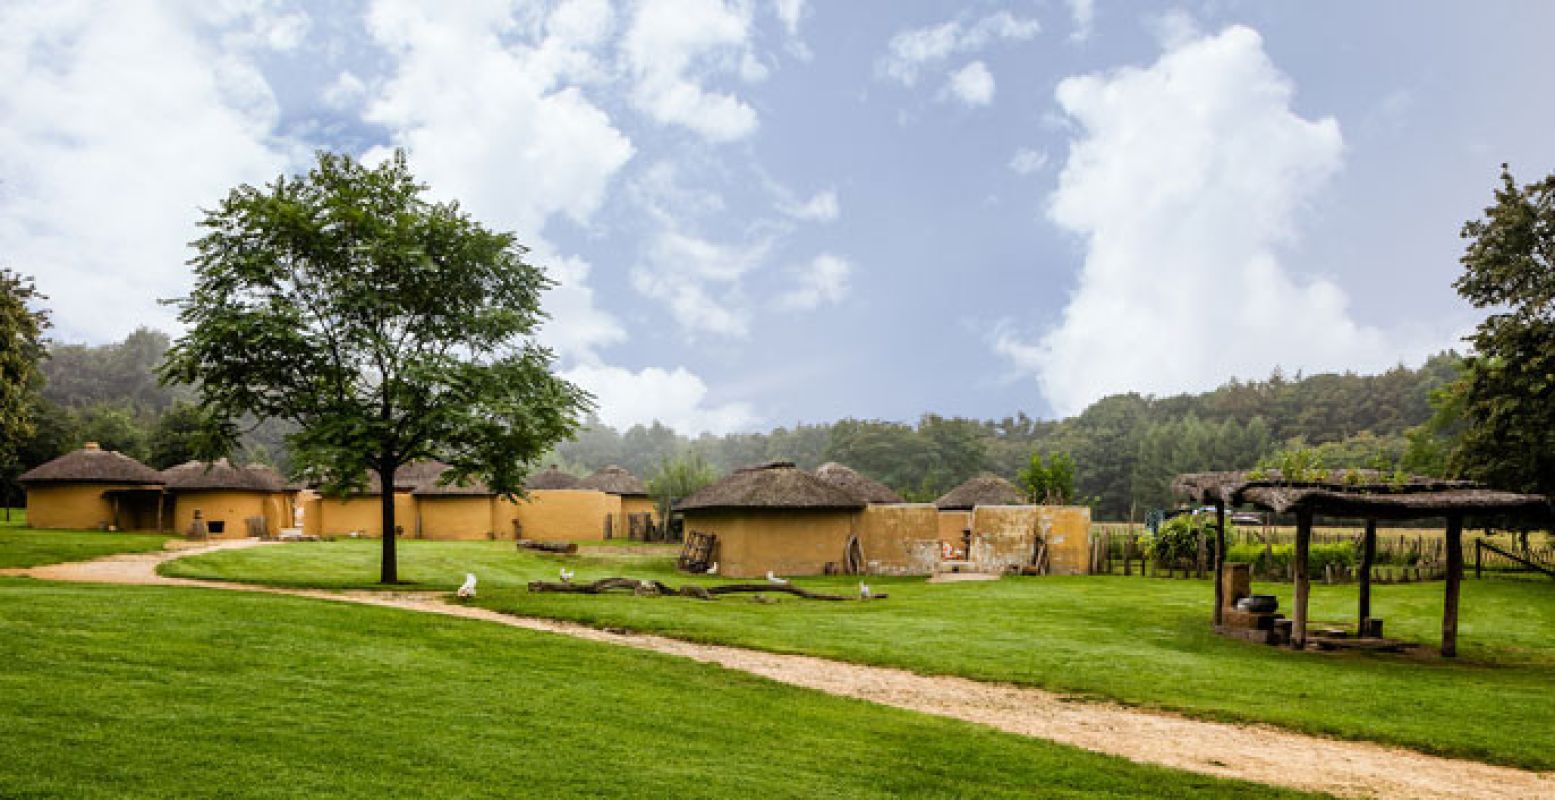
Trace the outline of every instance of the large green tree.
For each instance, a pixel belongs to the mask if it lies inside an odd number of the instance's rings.
[[[1499,188],[1482,218],[1466,222],[1461,234],[1469,243],[1461,260],[1465,271],[1453,285],[1475,307],[1491,311],[1468,339],[1475,347],[1459,386],[1462,413],[1467,424],[1451,458],[1451,466],[1459,472],[1503,488],[1555,495],[1555,174],[1521,187],[1504,164]]]
[[[44,334],[50,324],[48,312],[38,305],[46,298],[38,292],[31,278],[0,268],[0,472],[4,477],[5,496],[0,498],[9,519],[11,487],[18,465],[18,446],[35,434],[34,411],[42,379],[39,364],[46,355]]]
[[[331,492],[360,486],[369,470],[390,488],[401,465],[432,457],[450,463],[454,480],[477,476],[498,493],[516,494],[532,462],[575,429],[592,402],[585,392],[552,374],[552,354],[534,341],[548,278],[524,259],[525,251],[512,234],[488,230],[453,203],[432,202],[409,171],[402,152],[373,167],[343,155],[321,153],[308,174],[235,189],[203,219],[204,235],[194,243],[195,285],[190,294],[174,301],[189,332],[175,343],[161,372],[163,380],[196,385],[208,418],[202,456],[229,451],[238,444],[242,419],[282,419],[299,426],[288,438],[296,466],[322,479]],[[383,491],[381,582],[397,583],[393,492]]]

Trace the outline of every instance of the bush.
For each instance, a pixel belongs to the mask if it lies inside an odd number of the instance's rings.
[[[1253,564],[1254,573],[1283,573],[1294,560],[1295,544],[1266,545],[1253,543],[1245,543],[1228,547],[1227,561]],[[1321,574],[1327,566],[1352,568],[1357,562],[1358,556],[1356,545],[1343,542],[1330,544],[1313,544],[1309,546],[1308,569],[1311,574]]]
[[[1165,564],[1196,559],[1198,550],[1198,537],[1205,536],[1207,560],[1213,561],[1215,546],[1215,528],[1213,516],[1197,514],[1183,514],[1162,522],[1156,532],[1141,537],[1140,544],[1145,555],[1157,563]],[[1227,523],[1227,537],[1234,538],[1237,532],[1235,526]]]

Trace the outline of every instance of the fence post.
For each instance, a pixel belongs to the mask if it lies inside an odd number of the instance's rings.
[[[1475,542],[1475,575],[1476,579],[1481,579],[1482,561],[1482,540],[1476,537]]]

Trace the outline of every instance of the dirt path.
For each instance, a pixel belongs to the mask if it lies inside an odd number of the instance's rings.
[[[697,644],[651,635],[616,633],[558,621],[519,617],[447,602],[443,595],[427,593],[328,592],[165,577],[155,573],[159,563],[193,554],[262,545],[256,540],[235,540],[156,553],[120,555],[93,561],[0,572],[49,580],[198,587],[277,594],[395,608],[467,618],[689,658],[836,695],[967,721],[1012,733],[1054,741],[1133,760],[1205,774],[1352,797],[1423,798],[1555,798],[1555,775],[1438,757],[1370,743],[1326,739],[1264,726],[1209,722],[1105,703],[1083,702],[1038,689],[957,678],[924,676],[897,669],[857,665],[805,656],[775,654],[733,647]]]

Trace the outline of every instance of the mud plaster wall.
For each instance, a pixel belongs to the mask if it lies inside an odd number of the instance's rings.
[[[1085,507],[1023,506],[980,506],[973,510],[972,528],[973,534],[970,558],[978,568],[987,571],[1003,571],[1032,563],[1038,539],[1046,543],[1045,551],[1050,574],[1086,574],[1088,570],[1090,511]]]
[[[857,514],[851,511],[806,511],[786,509],[744,510],[688,511],[685,515],[685,531],[709,533],[718,537],[713,556],[719,566],[719,574],[730,577],[762,577],[769,571],[781,576],[823,575],[828,563],[841,566]]]
[[[621,511],[621,497],[593,490],[534,490],[529,492],[529,498],[515,503],[504,499],[499,501],[498,516],[507,537],[513,536],[512,519],[520,523],[523,538],[547,541],[572,540],[599,540],[604,538],[605,518],[619,518]]]
[[[436,495],[417,497],[417,534],[419,538],[438,540],[483,540],[495,538],[512,538],[511,525],[504,531],[498,527],[496,498],[492,496],[476,495]]]
[[[940,512],[930,504],[894,504],[890,505],[870,505],[858,514],[855,528],[857,532],[867,573],[886,575],[926,575],[932,573],[940,553]]]

